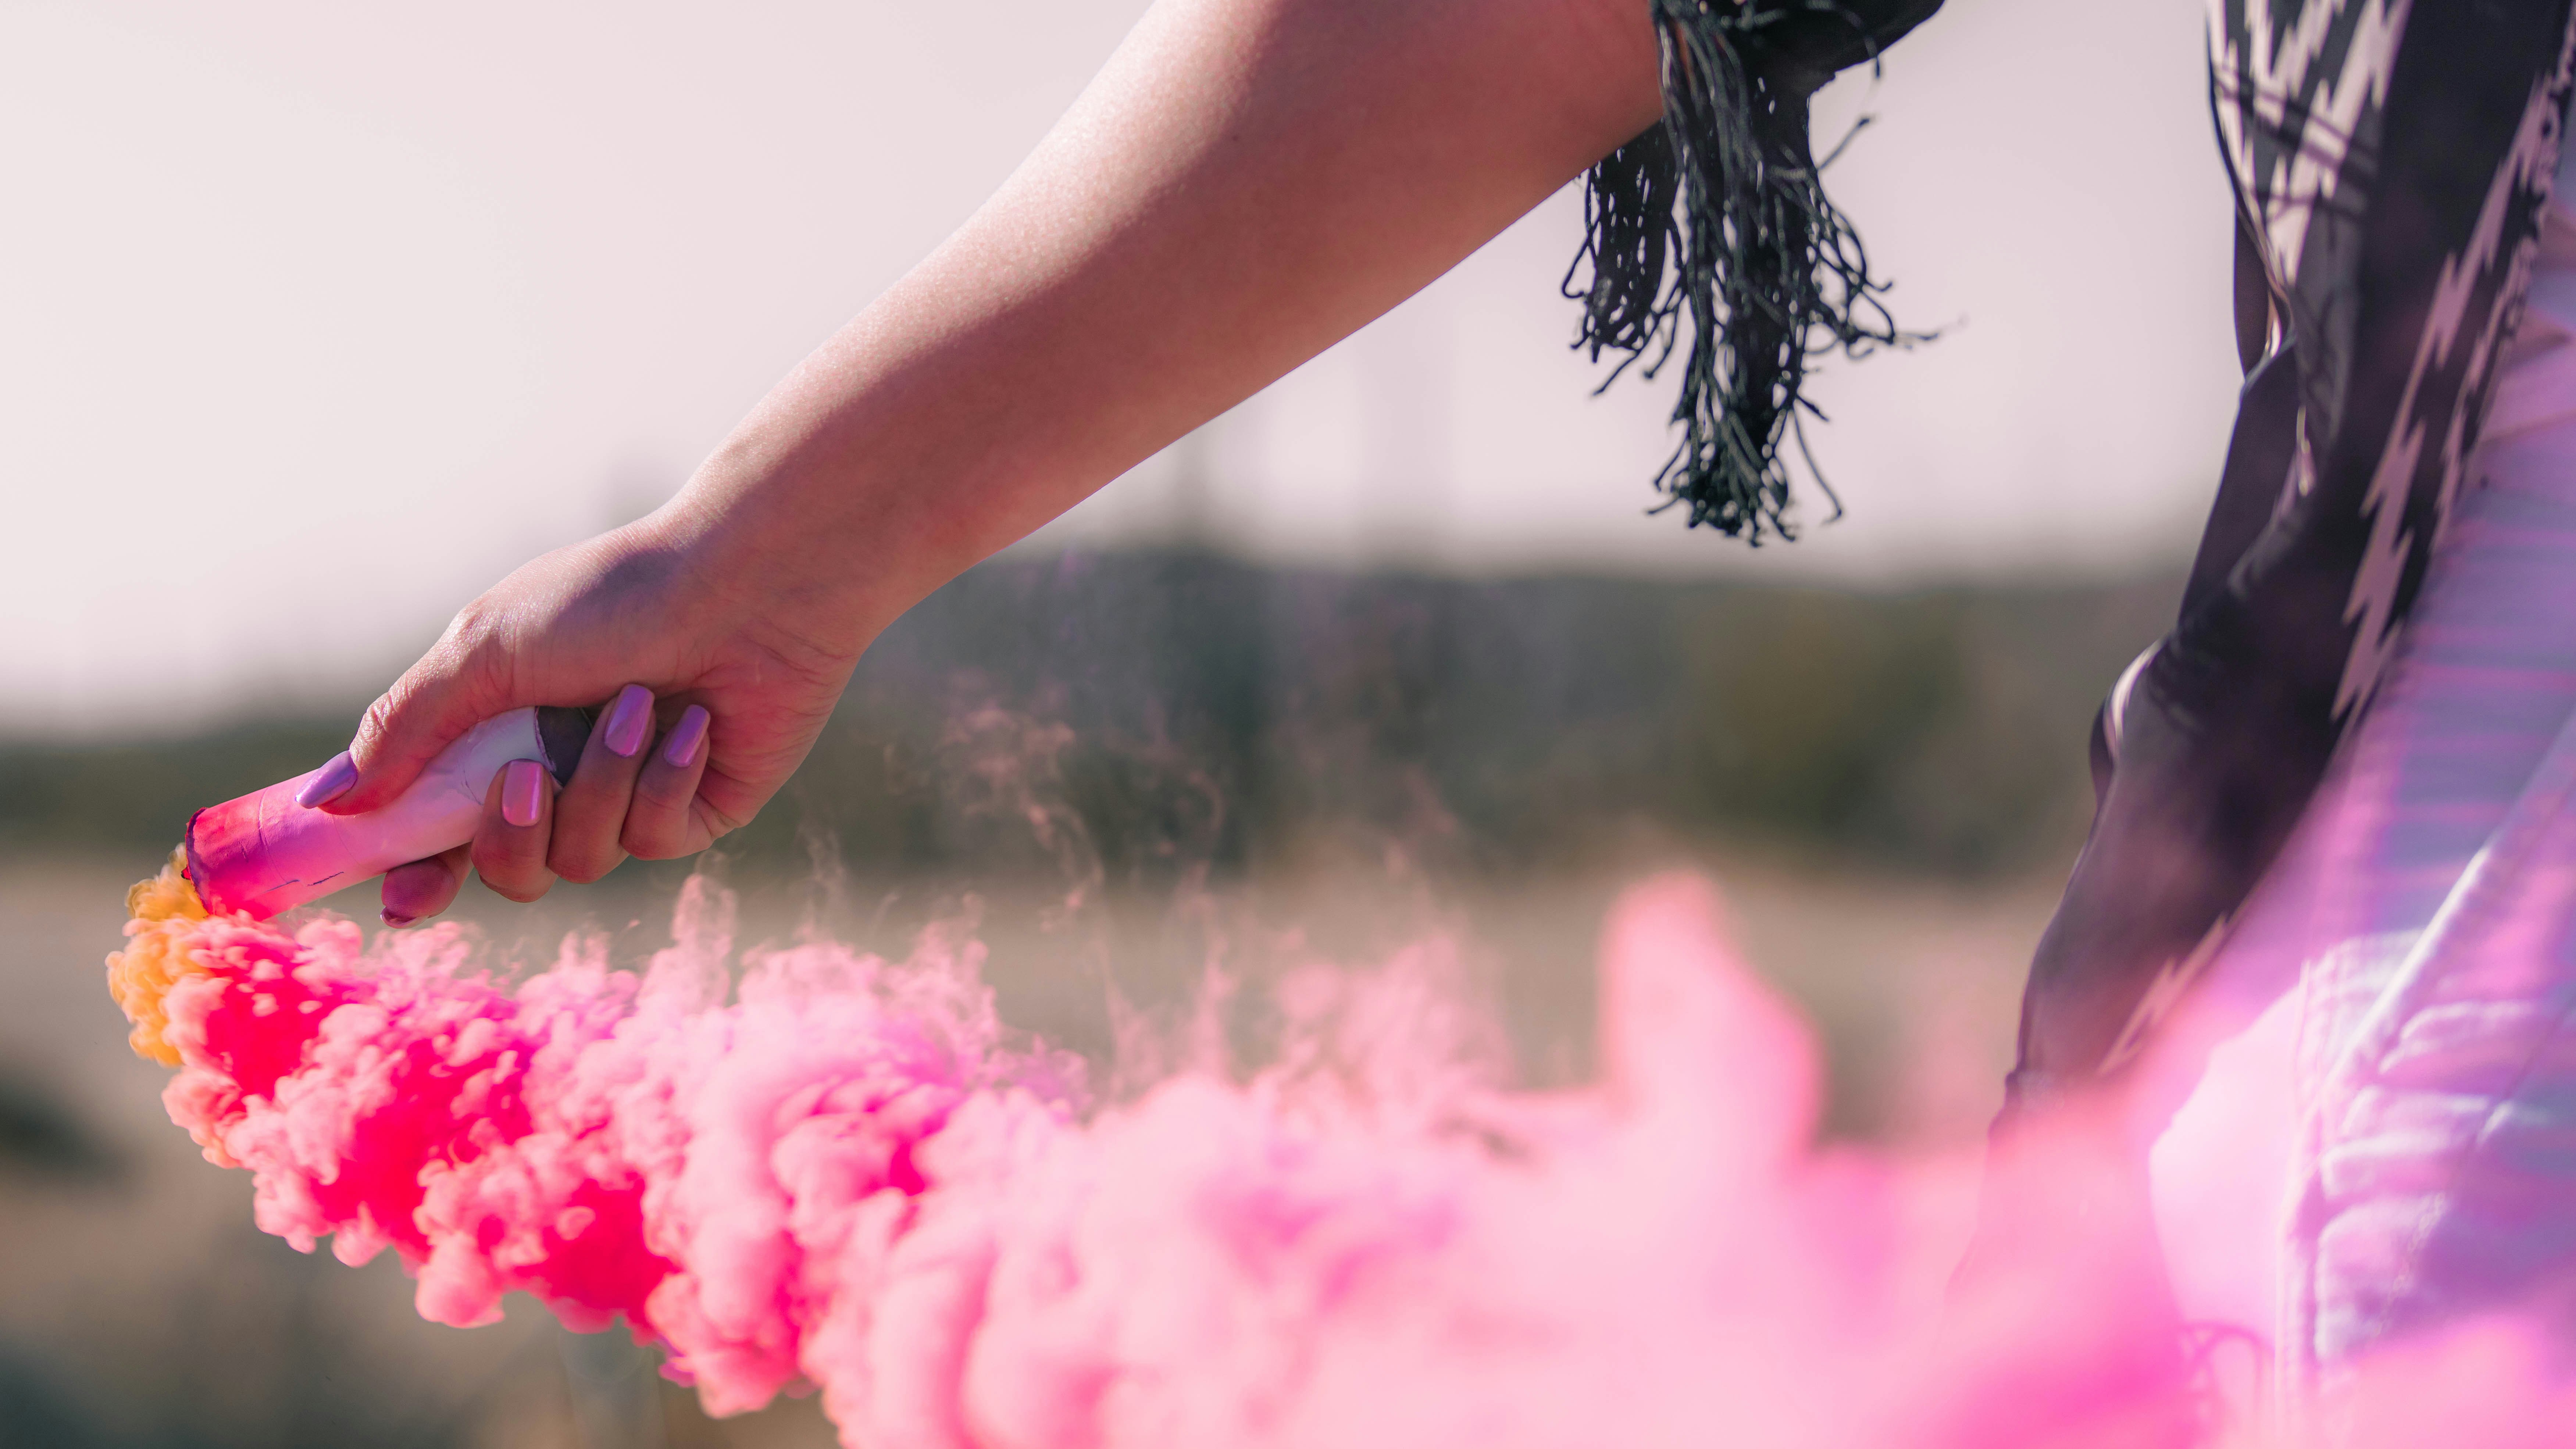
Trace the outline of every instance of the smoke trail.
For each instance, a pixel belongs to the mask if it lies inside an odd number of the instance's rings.
[[[673,945],[638,974],[608,969],[601,940],[575,937],[552,968],[513,983],[482,971],[454,929],[377,937],[328,916],[295,929],[206,917],[174,870],[136,888],[129,946],[109,963],[139,1051],[179,1066],[164,1101],[215,1162],[252,1172],[261,1228],[357,1264],[390,1247],[417,1277],[420,1312],[446,1324],[491,1322],[503,1292],[527,1290],[579,1329],[622,1315],[719,1414],[813,1385],[850,1446],[1517,1445],[1982,1446],[2169,1443],[2183,1421],[2136,1329],[2143,1316],[2090,1262],[2080,1213],[2032,1221],[2025,1273],[2003,1272],[1945,1314],[1940,1295],[1964,1234],[1974,1165],[1912,1165],[1810,1147],[1818,1071],[1804,1026],[1733,962],[1706,887],[1678,878],[1638,887],[1616,908],[1603,941],[1603,1082],[1579,1092],[1509,1093],[1457,1065],[1457,1008],[1401,961],[1375,973],[1306,973],[1282,995],[1301,1032],[1278,1066],[1245,1082],[1185,1072],[1118,1106],[1087,1106],[1078,1061],[1005,1031],[976,975],[978,947],[935,933],[902,963],[812,944],[730,960],[729,902],[701,882],[683,894]],[[2519,1369],[2483,1347],[2478,1392]],[[2081,1191],[2082,1157],[2056,1166]]]

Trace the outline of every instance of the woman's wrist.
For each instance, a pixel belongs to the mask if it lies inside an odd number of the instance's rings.
[[[656,519],[661,532],[702,565],[711,588],[750,588],[759,609],[788,609],[800,630],[853,657],[913,604],[986,556],[1013,541],[1072,499],[1044,502],[1018,483],[1082,471],[1026,434],[1025,422],[994,391],[1002,365],[988,336],[914,333],[905,326],[904,287],[898,287],[814,353],[739,424]]]
[[[669,504],[638,524],[638,547],[665,553],[694,596],[711,604],[726,626],[782,638],[818,661],[852,664],[882,630],[945,577],[915,582],[918,560],[905,560],[898,531],[865,527],[865,511],[849,507],[848,489],[880,486],[846,478],[815,477],[786,457],[743,446],[738,432]]]

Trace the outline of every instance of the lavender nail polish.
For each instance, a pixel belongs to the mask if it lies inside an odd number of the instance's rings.
[[[633,758],[644,745],[652,720],[653,693],[640,685],[630,684],[621,690],[612,705],[602,733],[602,741],[610,751],[621,758]]]
[[[294,798],[297,805],[307,809],[319,807],[344,794],[357,783],[359,772],[350,753],[344,751],[335,756],[298,790]]]
[[[701,706],[691,705],[684,712],[671,731],[662,751],[664,762],[674,768],[685,768],[693,762],[706,736],[710,718],[709,713]]]
[[[396,912],[390,909],[380,911],[381,918],[386,926],[393,929],[405,929],[417,923],[419,917]]]
[[[501,802],[501,812],[505,822],[514,827],[527,828],[537,824],[543,801],[542,788],[545,767],[533,760],[514,760],[505,766]]]

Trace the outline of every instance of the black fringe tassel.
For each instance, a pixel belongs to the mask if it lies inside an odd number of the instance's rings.
[[[1673,419],[1683,435],[1654,481],[1667,498],[1654,512],[1684,505],[1689,526],[1705,525],[1758,546],[1766,533],[1794,539],[1788,474],[1779,454],[1784,435],[1793,435],[1838,518],[1842,508],[1805,449],[1804,417],[1824,417],[1801,393],[1810,359],[1837,350],[1856,356],[1929,337],[1900,330],[1881,301],[1889,285],[1873,276],[1857,232],[1824,192],[1809,140],[1808,97],[1840,68],[1867,61],[1938,7],[1932,0],[1648,0],[1659,39],[1665,119],[1595,165],[1589,176],[1586,239],[1563,285],[1566,295],[1585,304],[1577,349],[1625,353],[1603,389],[1634,365],[1654,379],[1678,350],[1685,318],[1690,339]]]

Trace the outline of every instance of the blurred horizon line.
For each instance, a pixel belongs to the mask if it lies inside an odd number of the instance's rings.
[[[1052,524],[960,575],[931,598],[980,577],[1034,567],[1077,568],[1087,559],[1118,565],[1204,565],[1282,580],[1462,589],[1568,586],[1628,587],[1680,595],[1739,593],[1784,598],[1808,596],[1896,603],[1918,599],[2120,594],[2179,586],[2189,554],[2112,572],[2074,562],[2061,571],[2028,570],[2007,577],[1930,571],[1848,577],[1793,568],[1766,568],[1769,558],[1799,548],[1799,543],[1771,543],[1757,549],[1703,528],[1709,547],[1741,556],[1732,566],[1716,569],[1661,568],[1637,559],[1513,567],[1398,558],[1342,563],[1273,560],[1216,535],[1095,539],[1060,535]],[[373,674],[354,666],[297,675],[273,658],[236,669],[237,681],[179,701],[138,698],[53,710],[27,708],[20,701],[0,701],[0,746],[91,744],[120,746],[215,735],[240,726],[343,719],[350,722],[424,650],[446,620],[421,620],[421,644],[409,652],[390,648]]]

